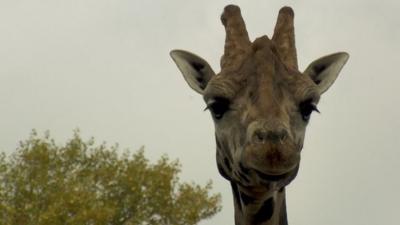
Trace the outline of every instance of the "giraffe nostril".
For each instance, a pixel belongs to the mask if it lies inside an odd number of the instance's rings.
[[[283,141],[287,138],[288,134],[289,133],[285,130],[282,130],[276,133],[276,139],[280,140],[278,141]]]
[[[286,130],[274,131],[257,130],[254,134],[254,141],[257,143],[264,143],[268,141],[275,142],[282,142],[287,139],[288,134]]]
[[[266,140],[266,136],[267,136],[266,132],[260,131],[256,131],[255,133],[255,137],[257,138],[255,138],[257,142],[264,142]]]

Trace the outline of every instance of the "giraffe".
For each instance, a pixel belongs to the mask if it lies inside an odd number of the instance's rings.
[[[317,107],[320,97],[333,83],[349,57],[348,53],[340,52],[322,57],[314,61],[301,73],[298,69],[294,35],[294,11],[286,6],[280,9],[272,38],[262,36],[251,42],[238,6],[229,5],[224,8],[221,20],[225,28],[226,34],[224,53],[220,61],[221,69],[217,75],[206,61],[193,53],[181,50],[173,50],[170,54],[189,86],[195,91],[202,95],[212,116],[215,128],[216,150],[216,160],[219,173],[230,182],[233,194],[235,225],[288,225],[286,207],[285,188],[297,175],[300,163],[300,155],[303,145],[306,127],[313,111],[319,112]]]

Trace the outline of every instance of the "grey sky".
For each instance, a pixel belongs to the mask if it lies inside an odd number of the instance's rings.
[[[121,146],[135,150],[145,144],[147,157],[155,159],[166,153],[173,158],[179,158],[183,165],[182,180],[204,183],[211,178],[214,182],[214,190],[223,194],[223,212],[201,225],[233,224],[233,212],[231,192],[228,182],[218,175],[215,163],[215,147],[212,122],[208,113],[201,110],[206,106],[197,94],[188,87],[168,54],[171,49],[177,48],[189,50],[207,59],[215,71],[219,70],[219,59],[223,50],[224,30],[219,20],[223,7],[229,3],[239,4],[252,39],[264,34],[271,36],[279,8],[287,4],[294,8],[297,44],[300,68],[304,68],[313,60],[321,56],[338,51],[350,52],[350,59],[334,85],[323,97],[319,106],[322,113],[313,117],[307,131],[300,172],[295,181],[288,187],[288,211],[290,225],[322,224],[327,225],[397,225],[400,196],[399,130],[400,96],[398,89],[400,78],[398,73],[400,45],[400,2],[393,0],[344,0],[330,1],[312,0],[294,1],[262,0],[229,2],[212,0],[202,1],[172,0],[166,1],[50,0],[46,1],[28,0],[1,0],[0,5],[0,150],[10,151],[15,148],[18,141],[27,137],[33,127],[41,131],[49,129],[57,140],[62,141],[71,136],[73,129],[79,127],[84,137],[94,136],[99,141],[106,140],[110,143],[119,142]]]

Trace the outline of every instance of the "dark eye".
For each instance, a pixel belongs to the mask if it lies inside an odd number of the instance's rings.
[[[307,122],[310,118],[311,113],[314,111],[319,112],[315,104],[312,100],[313,99],[308,99],[310,100],[303,101],[303,102],[299,104],[299,110],[303,120]]]
[[[209,109],[211,112],[214,118],[218,120],[222,118],[225,113],[230,109],[230,102],[228,99],[219,97],[217,98],[215,98],[208,102],[207,108],[205,109]]]

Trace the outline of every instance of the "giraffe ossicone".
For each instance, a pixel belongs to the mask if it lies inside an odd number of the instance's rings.
[[[181,50],[173,50],[170,54],[190,87],[202,95],[211,114],[215,125],[217,167],[221,175],[231,183],[234,199],[236,225],[287,225],[285,197],[285,187],[296,177],[300,163],[300,155],[303,145],[306,127],[313,111],[318,111],[317,107],[320,97],[333,83],[350,55],[340,52],[320,58],[312,62],[303,73],[298,70],[294,31],[294,13],[290,7],[284,7],[280,10],[272,38],[263,35],[251,43],[239,7],[229,4],[224,10],[221,19],[226,31],[224,54],[221,59],[221,71],[217,74],[204,59],[192,53]]]

